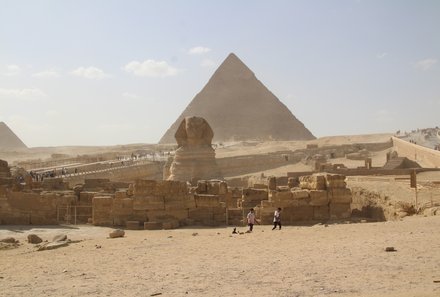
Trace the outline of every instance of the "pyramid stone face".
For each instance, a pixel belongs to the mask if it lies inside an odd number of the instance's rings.
[[[26,149],[27,147],[16,135],[4,122],[0,122],[0,150],[19,149]]]
[[[249,68],[235,55],[231,53],[215,72],[204,88],[191,102],[176,121],[167,131],[159,143],[175,143],[174,134],[184,118],[190,116],[197,116],[205,118],[210,124],[215,133],[214,142],[229,141],[258,140],[310,140],[315,138],[309,130],[291,113],[289,109],[260,82]]]

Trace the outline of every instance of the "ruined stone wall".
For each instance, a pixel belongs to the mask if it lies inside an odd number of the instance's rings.
[[[50,192],[18,192],[3,188],[4,189],[0,189],[0,224],[20,224],[25,225],[32,224],[36,225],[57,224],[57,217],[65,215],[64,211],[61,215],[58,211],[61,206],[64,209],[75,200],[74,191]]]
[[[413,144],[395,137],[392,137],[393,145],[394,150],[397,152],[399,157],[406,157],[410,159],[415,161],[423,167],[434,168],[440,168],[440,151],[438,151],[415,144]]]
[[[350,218],[352,197],[351,191],[346,187],[345,176],[328,174],[322,175],[314,175],[300,177],[300,187],[296,188],[280,187],[276,190],[272,190],[267,193],[266,199],[260,190],[253,189],[251,192],[248,190],[244,191],[243,201],[248,201],[246,207],[256,209],[256,214],[260,219],[262,224],[272,224],[274,211],[279,207],[282,209],[282,222],[285,224],[296,224],[301,222],[320,221],[325,221],[335,219],[345,219]]]
[[[200,181],[197,187],[191,192],[186,182],[139,179],[134,183],[133,194],[129,190],[116,192],[114,196],[97,194],[92,198],[93,210],[93,225],[119,225],[136,228],[154,229],[171,228],[187,225],[197,225],[214,226],[226,224],[226,201],[228,200],[227,187],[223,181]]]

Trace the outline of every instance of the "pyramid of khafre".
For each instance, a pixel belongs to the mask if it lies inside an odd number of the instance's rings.
[[[0,150],[3,149],[20,149],[27,148],[27,147],[17,136],[4,122],[0,122]]]
[[[306,140],[315,139],[311,132],[293,115],[287,107],[258,80],[253,73],[235,54],[231,53],[215,72],[204,88],[195,97],[180,116],[161,138],[160,143],[175,143],[174,135],[179,125],[185,117],[196,116],[205,118],[214,131],[214,141],[255,140]]]

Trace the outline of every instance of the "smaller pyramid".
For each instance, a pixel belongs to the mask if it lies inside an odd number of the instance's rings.
[[[26,149],[27,147],[20,139],[4,122],[0,122],[0,150],[21,149]]]

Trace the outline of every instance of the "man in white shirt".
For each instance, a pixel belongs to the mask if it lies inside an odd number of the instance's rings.
[[[279,226],[279,230],[281,230],[281,208],[278,208],[274,213],[274,217],[273,221],[274,225],[272,229],[273,230],[275,230],[277,226]]]

